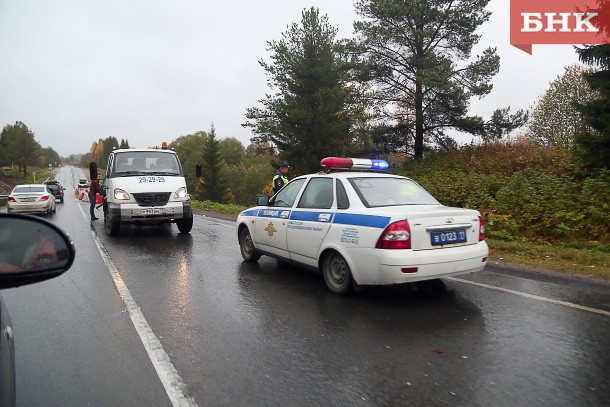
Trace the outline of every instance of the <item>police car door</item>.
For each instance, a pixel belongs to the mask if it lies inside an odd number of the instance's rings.
[[[292,212],[288,223],[287,238],[288,249],[293,260],[317,267],[317,258],[320,247],[331,225],[335,211],[333,207],[334,200],[333,185],[334,179],[329,177],[312,177],[300,197],[298,204]]]
[[[261,208],[258,213],[255,223],[253,239],[256,247],[263,251],[287,258],[289,257],[286,238],[287,224],[290,216],[291,210],[306,179],[294,179],[273,197],[268,206]]]

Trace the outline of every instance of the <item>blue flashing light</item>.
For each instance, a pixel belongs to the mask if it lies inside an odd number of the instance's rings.
[[[371,160],[372,163],[371,168],[371,169],[376,170],[385,170],[389,168],[389,164],[384,160]]]

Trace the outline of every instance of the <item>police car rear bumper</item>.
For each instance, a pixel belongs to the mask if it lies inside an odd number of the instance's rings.
[[[416,251],[408,250],[360,249],[348,249],[347,252],[353,277],[359,285],[384,285],[399,284],[433,279],[475,272],[483,270],[486,264],[488,253],[488,246],[484,241],[473,245],[449,248]]]

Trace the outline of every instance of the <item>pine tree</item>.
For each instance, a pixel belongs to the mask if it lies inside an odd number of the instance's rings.
[[[403,142],[403,151],[413,154],[414,158],[422,158],[426,140],[448,144],[447,128],[462,131],[489,139],[495,138],[524,123],[526,116],[523,110],[511,117],[506,109],[498,109],[487,124],[481,117],[467,115],[470,97],[483,97],[492,90],[491,80],[499,69],[499,59],[495,48],[488,48],[471,60],[471,50],[481,37],[476,32],[477,28],[489,19],[490,13],[484,9],[490,0],[420,0],[398,1],[376,0],[357,0],[356,6],[357,13],[365,19],[354,24],[358,36],[350,48],[361,61],[362,77],[373,85],[371,103],[375,103],[385,136],[391,139],[391,144]]]
[[[278,92],[259,101],[264,107],[247,109],[246,117],[250,120],[242,125],[251,128],[257,136],[251,139],[252,143],[270,142],[284,162],[288,161],[293,169],[293,174],[318,171],[320,159],[330,155],[342,155],[351,145],[350,131],[354,115],[353,94],[349,81],[347,66],[339,51],[339,44],[335,39],[337,30],[329,24],[327,15],[320,16],[318,8],[303,10],[301,24],[292,24],[281,40],[268,42],[268,49],[272,54],[270,63],[259,61],[268,76],[268,84]]]
[[[580,60],[584,63],[598,67],[598,70],[584,75],[587,82],[592,89],[600,95],[586,103],[578,105],[585,122],[590,128],[577,133],[574,140],[577,153],[582,163],[588,168],[610,168],[610,43],[601,45],[586,46],[577,50]],[[610,33],[610,29],[605,32]]]
[[[222,175],[222,171],[224,164],[221,155],[220,146],[220,142],[216,137],[216,132],[214,126],[212,125],[209,132],[209,136],[203,146],[202,178],[204,183],[202,184],[203,199],[222,203],[226,202],[227,192],[226,183]]]

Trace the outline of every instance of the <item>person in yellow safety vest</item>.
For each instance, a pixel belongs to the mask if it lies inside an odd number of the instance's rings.
[[[278,170],[274,174],[272,182],[272,187],[275,195],[283,186],[289,182],[288,178],[286,175],[290,168],[289,164],[283,161]]]

